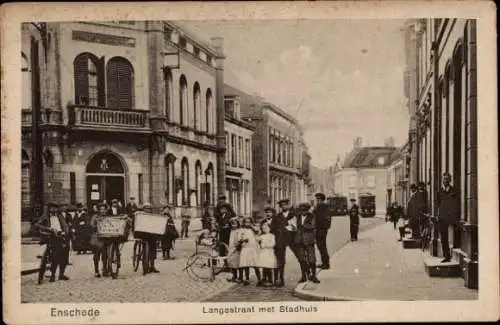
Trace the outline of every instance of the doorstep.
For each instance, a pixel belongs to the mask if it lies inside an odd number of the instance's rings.
[[[435,257],[427,254],[427,255],[424,259],[424,264],[426,273],[431,277],[462,277],[462,269],[459,262],[457,260],[453,259],[449,262],[442,263],[442,257]]]

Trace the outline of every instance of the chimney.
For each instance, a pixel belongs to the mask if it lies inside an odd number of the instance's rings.
[[[356,137],[353,142],[353,147],[356,148],[360,148],[362,145],[362,138],[360,137]]]
[[[224,52],[224,39],[221,37],[212,37],[211,40],[211,44],[213,48],[221,54]]]
[[[390,136],[392,137],[387,138],[385,141],[385,146],[388,147],[395,147],[395,144],[394,137]]]

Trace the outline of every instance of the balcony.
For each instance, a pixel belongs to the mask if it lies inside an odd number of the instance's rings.
[[[134,130],[150,130],[149,111],[139,110],[120,110],[83,106],[78,105],[78,106],[68,106],[69,118],[69,124],[75,127],[90,128],[94,129],[99,128],[111,130],[121,129]]]
[[[216,144],[215,136],[209,135],[203,132],[197,131],[185,126],[181,126],[176,123],[168,122],[168,133],[171,141],[187,144],[189,145],[215,148]]]

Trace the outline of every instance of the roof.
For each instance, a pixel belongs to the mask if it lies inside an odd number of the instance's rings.
[[[261,115],[261,110],[260,108],[264,105],[264,101],[260,98],[256,96],[246,93],[238,89],[227,84],[224,84],[224,95],[227,96],[235,95],[240,97],[240,108],[242,117],[257,117]]]
[[[352,150],[347,156],[343,164],[343,168],[375,168],[386,167],[390,165],[393,160],[397,158],[400,154],[398,148],[394,147],[360,147]]]
[[[179,32],[179,34],[190,39],[190,40],[203,48],[208,51],[213,55],[224,58],[224,54],[217,50],[213,45],[206,41],[188,28],[183,23],[176,21],[165,21],[166,24],[175,29]]]

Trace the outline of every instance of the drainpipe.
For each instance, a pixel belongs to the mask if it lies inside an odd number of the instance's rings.
[[[441,121],[440,111],[441,101],[439,90],[439,54],[438,41],[432,42],[432,47],[431,49],[433,53],[432,57],[433,71],[433,105],[432,128],[431,128],[433,143],[433,162],[434,164],[432,174],[432,187],[431,191],[432,215],[437,216],[437,193],[440,188],[441,144],[441,127],[440,129]],[[439,234],[438,227],[433,227],[432,243],[430,248],[432,256],[438,256],[438,242]]]
[[[225,195],[226,190],[225,187],[225,150],[226,146],[225,142],[224,125],[224,63],[225,57],[223,54],[223,38],[219,37],[215,37],[211,39],[212,46],[218,53],[215,59],[216,61],[216,135],[217,157],[216,161],[217,177],[217,187],[218,195]]]

